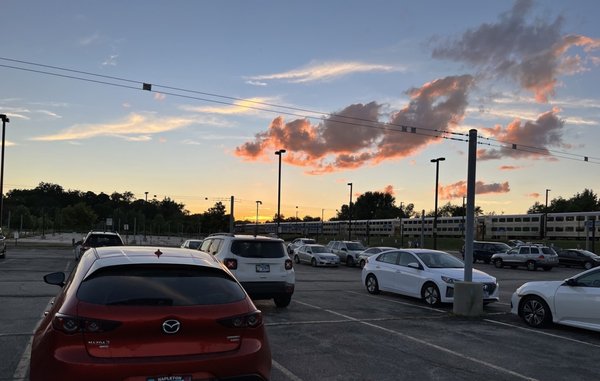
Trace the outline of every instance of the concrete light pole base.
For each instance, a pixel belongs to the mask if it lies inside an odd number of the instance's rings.
[[[458,282],[454,284],[454,296],[453,311],[455,315],[461,316],[474,317],[481,316],[483,313],[483,289],[481,283],[465,282]]]

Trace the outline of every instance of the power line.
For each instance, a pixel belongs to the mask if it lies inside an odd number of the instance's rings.
[[[322,120],[329,117],[329,121],[358,127],[379,129],[386,132],[407,133],[432,138],[438,138],[463,142],[468,142],[468,134],[458,132],[375,121],[363,118],[342,115],[283,105],[193,90],[152,83],[67,68],[2,57],[0,60],[89,76],[139,85],[136,86],[46,71],[10,65],[0,64],[1,67],[93,83],[118,87],[141,91],[149,91],[180,98],[189,99],[218,104],[241,107],[248,109],[302,118]],[[539,155],[558,157],[565,159],[588,162],[595,164],[600,164],[600,158],[575,154],[515,143],[504,142],[493,138],[478,136],[478,139],[482,139],[495,144],[478,141],[478,145],[485,145],[502,148],[518,150]],[[200,97],[171,92],[159,91],[151,89],[153,87],[206,96]],[[225,101],[207,98],[206,97],[225,99]],[[305,112],[312,115],[300,114],[296,112]],[[265,107],[272,107],[280,110],[270,109]],[[247,104],[240,104],[234,102],[243,102]],[[248,103],[259,106],[249,106]]]

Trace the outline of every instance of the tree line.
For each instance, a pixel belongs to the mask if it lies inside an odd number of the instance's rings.
[[[152,199],[136,199],[133,193],[128,191],[122,193],[114,192],[110,195],[103,193],[97,194],[91,191],[65,190],[60,185],[42,182],[33,189],[13,189],[5,195],[1,226],[8,231],[32,231],[44,233],[53,232],[84,232],[95,229],[120,231],[120,233],[137,234],[196,236],[200,237],[216,232],[228,231],[230,216],[226,214],[225,206],[220,201],[203,213],[191,214],[184,205],[166,197],[162,200]],[[332,220],[360,220],[416,217],[421,215],[422,211],[416,211],[413,203],[401,203],[397,207],[395,196],[384,192],[367,192],[358,196],[350,208],[348,204],[341,205]],[[597,195],[591,189],[585,189],[568,199],[558,197],[551,200],[548,205],[536,202],[528,209],[527,213],[583,212],[600,210],[600,203]],[[448,203],[438,208],[437,216],[442,217],[465,216],[465,206]],[[288,217],[281,215],[281,221],[321,221],[320,216]],[[476,205],[475,210],[476,215],[484,215],[483,210]],[[433,216],[435,211],[429,210],[425,216]],[[277,214],[272,220],[266,222],[277,222]],[[236,221],[237,224],[252,221]]]

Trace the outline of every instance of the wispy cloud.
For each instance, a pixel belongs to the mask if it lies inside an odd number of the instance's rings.
[[[152,135],[183,128],[199,122],[193,118],[177,117],[157,117],[153,115],[145,115],[132,113],[123,120],[111,123],[89,124],[78,124],[54,134],[36,137],[31,140],[40,141],[59,141],[82,140],[108,136],[120,138],[133,141],[145,141],[150,140]]]
[[[376,72],[390,72],[405,71],[405,68],[386,65],[372,64],[360,62],[329,62],[320,64],[312,64],[302,68],[288,71],[287,72],[262,75],[248,77],[248,80],[259,83],[264,83],[264,81],[272,81],[276,80],[285,81],[293,83],[302,83],[307,82],[332,80],[336,78],[357,73]]]
[[[272,98],[261,98],[257,97],[255,98],[250,98],[243,100],[233,100],[231,105],[207,106],[198,106],[184,105],[179,107],[180,109],[188,112],[205,113],[225,115],[256,115],[262,112],[260,109],[266,109],[271,107],[263,103],[273,103],[277,101]]]
[[[102,66],[117,66],[117,58],[120,56],[117,54],[111,54],[102,62]]]
[[[79,39],[79,44],[82,46],[88,46],[99,40],[100,36],[98,32],[95,32],[94,34],[87,36],[85,36]]]

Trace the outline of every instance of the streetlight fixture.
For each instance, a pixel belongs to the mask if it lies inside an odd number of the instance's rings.
[[[349,216],[348,235],[348,240],[351,241],[351,235],[352,215],[352,189],[353,183],[349,183],[347,184],[350,188],[349,197],[349,206],[348,210]]]
[[[281,149],[275,152],[276,153],[274,154],[278,156],[278,163],[279,161],[278,170],[278,192],[277,213],[277,231],[276,233],[279,238],[280,230],[280,226],[281,218],[280,213],[281,191],[281,166],[282,156],[286,151],[285,149]]]
[[[445,161],[445,157],[440,157],[435,159],[431,159],[431,163],[436,163],[436,168],[435,191],[435,205],[434,209],[433,232],[433,249],[436,250],[437,248],[437,228],[438,206],[438,194],[439,172],[439,161]]]
[[[3,182],[4,162],[5,140],[5,131],[6,123],[10,122],[9,118],[4,114],[0,114],[0,118],[2,121],[2,133],[1,154],[0,177],[0,232],[2,228],[3,216]]]
[[[548,194],[551,190],[550,189],[546,189],[545,192],[545,200],[544,219],[544,238],[547,238],[547,227],[548,217],[547,219],[548,211]]]
[[[255,236],[258,235],[258,224],[259,206],[263,203],[259,200],[257,200],[256,203],[256,215],[255,232]]]

